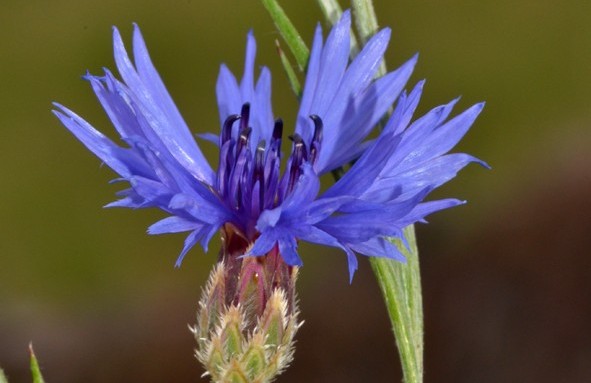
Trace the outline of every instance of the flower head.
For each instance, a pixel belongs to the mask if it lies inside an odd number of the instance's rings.
[[[126,51],[118,30],[113,30],[115,60],[121,81],[108,70],[101,76],[85,75],[126,146],[119,146],[66,107],[57,104],[55,114],[76,137],[131,186],[120,193],[121,199],[108,205],[133,208],[156,207],[168,213],[168,217],[150,226],[149,234],[189,232],[177,264],[197,242],[205,248],[214,234],[221,230],[224,236],[235,238],[231,261],[240,263],[243,256],[263,256],[277,250],[287,267],[302,265],[296,247],[300,240],[342,249],[347,255],[351,277],[358,266],[355,253],[404,260],[399,251],[385,238],[400,237],[404,226],[423,220],[427,214],[463,203],[455,199],[422,202],[429,192],[454,177],[458,171],[471,162],[485,163],[467,154],[447,154],[465,134],[483,107],[480,103],[448,120],[455,101],[432,110],[422,117],[411,122],[422,91],[422,81],[408,94],[403,90],[411,74],[417,58],[413,57],[398,69],[376,80],[375,75],[390,38],[390,29],[383,29],[372,38],[350,63],[350,14],[346,11],[324,42],[320,25],[316,30],[294,133],[286,139],[282,120],[274,118],[271,106],[271,74],[264,66],[255,81],[256,42],[251,32],[248,36],[244,74],[240,83],[226,66],[222,65],[216,87],[221,127],[219,136],[203,135],[220,147],[217,171],[210,166],[172,100],[151,61],[139,29],[135,27],[133,37],[133,62]],[[357,161],[344,176],[324,193],[320,193],[319,176],[352,161]],[[375,126],[396,101],[395,110],[376,139],[367,139]],[[291,146],[283,171],[281,164],[286,144]]]

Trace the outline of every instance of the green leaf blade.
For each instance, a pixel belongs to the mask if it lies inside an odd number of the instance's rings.
[[[30,367],[33,379],[33,383],[45,383],[45,382],[41,373],[39,365],[36,357],[33,350],[32,344],[29,345],[30,359]]]
[[[404,229],[404,235],[408,248],[400,240],[390,239],[406,257],[407,263],[401,263],[393,260],[381,258],[371,258],[370,262],[384,298],[399,352],[403,373],[403,379],[405,383],[423,383],[423,348],[424,343],[422,298],[418,252],[414,227],[411,225]],[[371,0],[351,0],[356,29],[363,45],[379,30],[376,14]],[[378,70],[377,77],[381,76],[387,73],[385,61],[382,61]]]
[[[262,4],[266,8],[274,22],[276,27],[291,51],[295,59],[300,70],[304,71],[306,67],[310,52],[308,48],[292,23],[276,0],[261,0]]]
[[[0,369],[0,383],[8,383],[8,381],[6,377],[6,376],[1,368]]]
[[[302,92],[302,88],[300,83],[291,63],[283,51],[278,40],[275,40],[276,46],[281,62],[289,82],[292,90],[298,99],[301,99]]]

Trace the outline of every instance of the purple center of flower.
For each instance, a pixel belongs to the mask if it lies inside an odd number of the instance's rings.
[[[283,133],[283,122],[280,118],[275,121],[272,135],[268,145],[263,139],[259,141],[253,154],[250,144],[252,129],[249,125],[250,111],[250,103],[245,103],[242,107],[240,115],[230,115],[224,122],[220,136],[220,155],[216,186],[218,194],[232,210],[242,217],[248,217],[248,221],[243,223],[242,229],[247,238],[253,240],[256,234],[254,227],[261,212],[266,209],[271,209],[279,205],[293,190],[302,172],[301,165],[307,162],[314,164],[317,159],[321,145],[323,124],[321,119],[316,115],[309,116],[315,125],[314,134],[308,146],[299,134],[295,133],[289,137],[293,144],[291,153],[284,174],[280,175],[282,137]],[[240,121],[238,128],[234,133],[234,126],[236,121]]]

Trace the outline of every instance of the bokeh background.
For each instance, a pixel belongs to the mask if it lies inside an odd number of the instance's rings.
[[[132,21],[141,26],[153,59],[193,132],[218,131],[214,87],[220,62],[241,73],[246,31],[253,27],[259,43],[258,63],[270,66],[274,74],[274,112],[292,122],[297,105],[282,74],[273,44],[278,35],[259,1],[204,1],[67,1],[1,0],[0,11],[0,363],[12,382],[29,382],[27,344],[33,340],[47,382],[197,382],[202,371],[192,356],[194,344],[186,325],[192,323],[200,289],[216,257],[216,242],[209,255],[193,249],[180,270],[172,267],[182,244],[183,236],[148,237],[144,228],[164,215],[156,211],[103,210],[101,206],[111,201],[120,186],[106,184],[114,175],[75,140],[49,112],[54,99],[68,105],[105,132],[114,132],[81,75],[114,66],[111,51],[111,25],[118,25],[129,43]],[[472,165],[436,194],[467,199],[470,204],[437,214],[418,230],[423,276],[426,324],[426,382],[591,382],[591,311],[589,274],[591,270],[591,2],[571,0],[395,1],[375,0],[380,23],[394,29],[386,61],[392,69],[418,51],[421,58],[410,83],[428,78],[420,112],[463,94],[459,109],[486,99],[486,109],[458,149],[489,161],[492,172]],[[380,293],[365,259],[350,286],[344,255],[320,247],[302,246],[304,263],[298,290],[305,324],[298,335],[296,360],[280,382],[399,382],[400,368]],[[307,42],[322,15],[313,0],[282,2]]]

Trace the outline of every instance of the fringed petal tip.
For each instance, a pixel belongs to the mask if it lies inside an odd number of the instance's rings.
[[[477,158],[476,157],[474,162],[475,162],[483,167],[488,170],[492,170],[493,168],[486,162]]]
[[[355,253],[349,250],[348,252],[347,250],[347,257],[349,276],[349,283],[352,284],[353,278],[355,273],[358,268],[358,261],[356,256]]]

